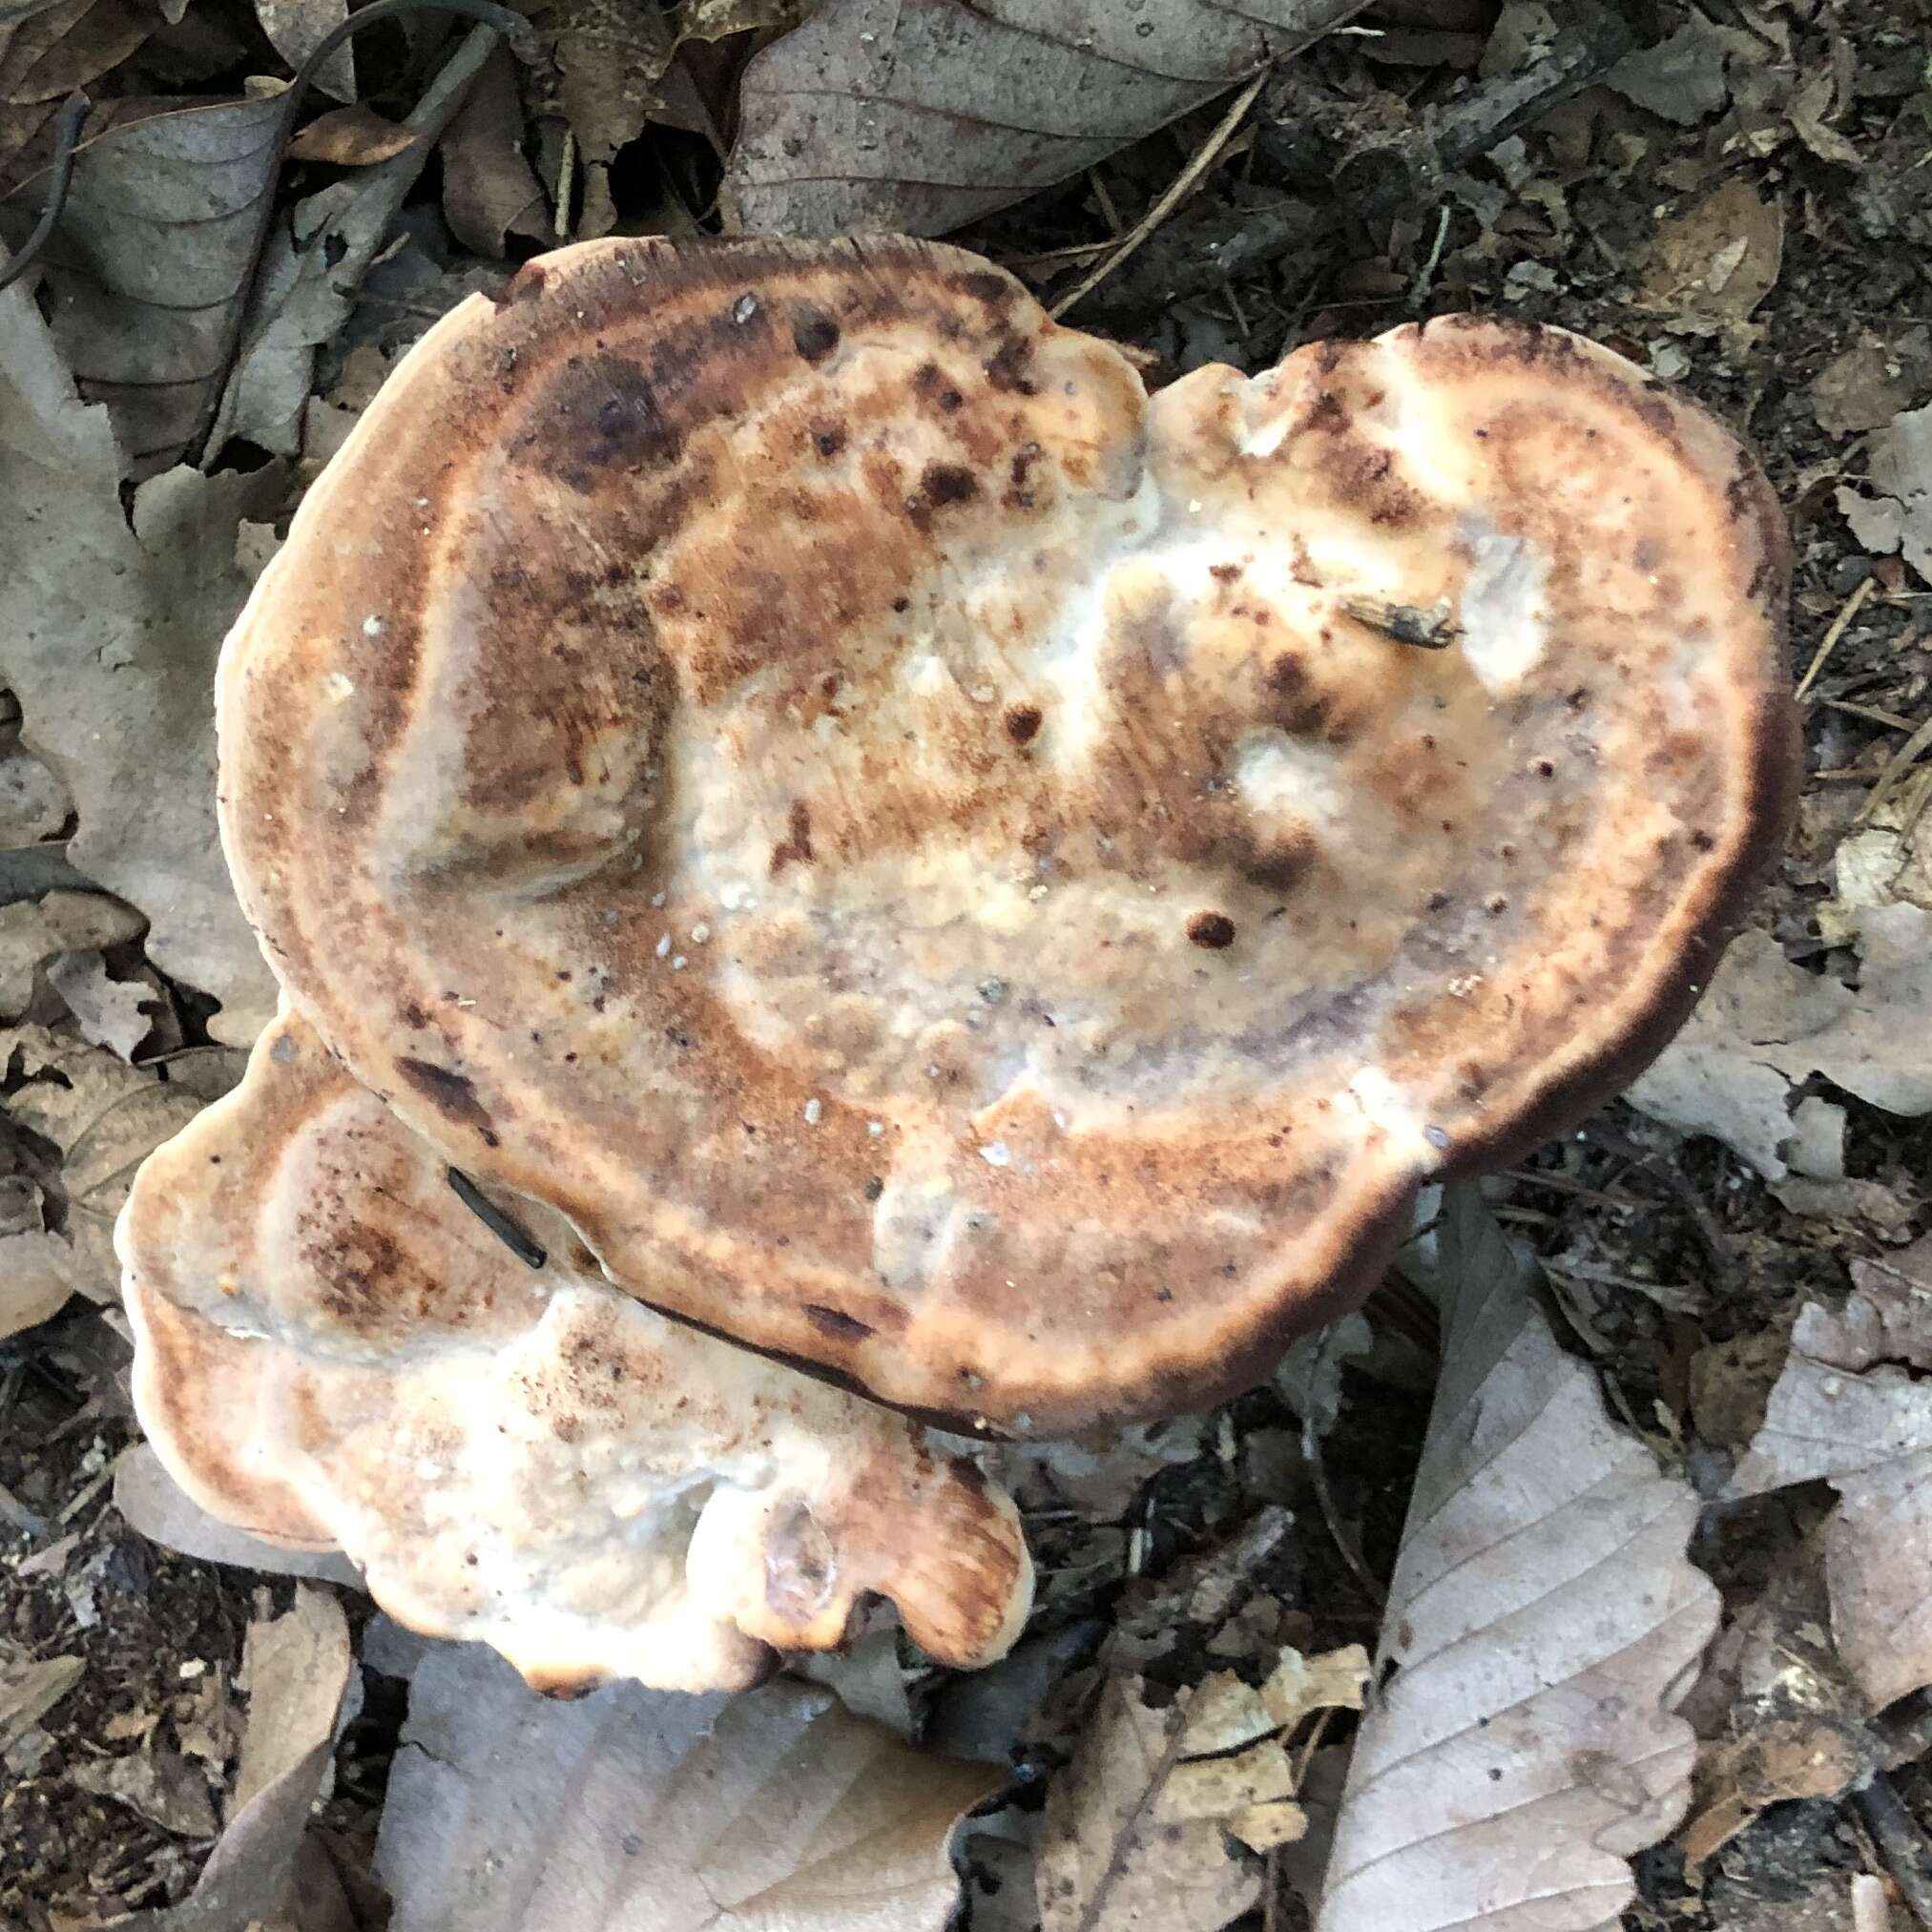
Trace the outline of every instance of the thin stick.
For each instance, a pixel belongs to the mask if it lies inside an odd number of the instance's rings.
[[[1932,1929],[1932,1847],[1883,1774],[1877,1774],[1868,1786],[1852,1794],[1853,1804],[1871,1835],[1909,1910],[1922,1926]]]
[[[10,286],[31,266],[52,234],[68,198],[80,133],[91,112],[92,102],[84,92],[76,89],[68,98],[59,113],[50,187],[40,218],[23,247],[0,272],[0,293]]]
[[[1856,816],[1855,822],[1865,823],[1898,786],[1908,769],[1932,744],[1932,717],[1928,717],[1892,755],[1883,766],[1868,796]]]
[[[1916,728],[1911,720],[1880,708],[1844,700],[1825,698],[1817,700],[1826,708],[1876,723],[1890,729],[1911,732]]]
[[[1805,699],[1813,684],[1838,645],[1854,617],[1876,589],[1876,579],[1868,575],[1855,588],[1827,631],[1797,689],[1796,696],[1801,701]]]
[[[1241,90],[1209,137],[1169,187],[1107,258],[1049,311],[1056,321],[1113,274],[1161,225],[1220,156],[1261,91],[1271,70],[1263,66]]]
[[[1359,1548],[1346,1531],[1327,1481],[1319,1439],[1308,1418],[1302,1419],[1301,1443],[1303,1456],[1327,1528],[1342,1558],[1373,1603],[1381,1608],[1386,1602],[1385,1590],[1368,1568]]]

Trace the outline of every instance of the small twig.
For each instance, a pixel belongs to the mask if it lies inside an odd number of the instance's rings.
[[[1058,320],[1113,273],[1167,218],[1217,160],[1257,97],[1270,71],[1265,66],[1240,90],[1204,145],[1111,253],[1050,308],[1051,317]]]
[[[1854,618],[1876,589],[1876,579],[1868,575],[1856,586],[1827,630],[1796,690],[1797,699],[1803,701]]]
[[[1881,1772],[1864,1787],[1852,1793],[1852,1803],[1868,1829],[1903,1901],[1922,1927],[1932,1928],[1932,1845]]]
[[[1079,1919],[1075,1932],[1092,1932],[1100,1922],[1113,1888],[1125,1869],[1128,1857],[1138,1840],[1146,1819],[1173,1770],[1181,1758],[1194,1693],[1184,1702],[1176,1702],[1162,1754],[1151,1773],[1145,1789],[1116,1836],[1107,1862]]]
[[[1817,701],[1826,708],[1879,724],[1888,729],[1911,732],[1916,728],[1913,721],[1899,715],[1877,707],[1840,699],[1823,698]]]
[[[1302,1453],[1326,1527],[1342,1558],[1367,1595],[1380,1608],[1385,1604],[1385,1590],[1370,1570],[1361,1551],[1343,1525],[1326,1477],[1319,1439],[1310,1420],[1304,1417],[1301,1429]]]
[[[92,102],[83,91],[76,89],[63,105],[56,122],[55,143],[49,192],[40,218],[21,249],[0,272],[0,292],[4,292],[31,266],[52,234],[68,198],[80,134],[91,112]]]
[[[1855,823],[1866,823],[1896,789],[1912,764],[1932,746],[1932,717],[1928,717],[1886,760],[1869,794],[1856,816]]]

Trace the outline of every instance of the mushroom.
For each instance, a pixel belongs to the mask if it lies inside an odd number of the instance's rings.
[[[727,1688],[752,1683],[778,1652],[837,1647],[868,1592],[892,1599],[908,1632],[938,1660],[967,1667],[1005,1652],[1030,1607],[1031,1573],[1013,1505],[963,1458],[939,1458],[905,1419],[666,1319],[610,1286],[557,1215],[534,1203],[512,1204],[513,1224],[549,1252],[514,1254],[446,1182],[445,1162],[344,1072],[304,1022],[284,1012],[257,1045],[245,1081],[147,1162],[117,1232],[136,1343],[135,1402],[161,1460],[194,1499],[218,1515],[282,1543],[346,1548],[388,1610],[421,1631],[490,1642],[539,1687],[564,1692],[620,1675],[670,1690]]]
[[[291,998],[355,1074],[454,1166],[564,1217],[607,1279],[651,1307],[906,1410],[1009,1432],[1060,1432],[1200,1404],[1253,1382],[1287,1340],[1354,1303],[1376,1278],[1423,1182],[1505,1160],[1576,1119],[1639,1069],[1683,1019],[1782,834],[1797,759],[1782,624],[1788,553],[1778,510],[1754,461],[1708,415],[1615,355],[1556,329],[1459,316],[1298,351],[1258,378],[1207,366],[1151,397],[1118,350],[1052,322],[1013,279],[955,249],[911,240],[689,246],[614,239],[549,255],[444,318],[407,357],[307,499],[227,643],[219,676],[223,841],[243,902]]]

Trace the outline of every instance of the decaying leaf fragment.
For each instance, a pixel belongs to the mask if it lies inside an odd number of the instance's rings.
[[[1764,932],[1743,933],[1726,953],[1703,1000],[1671,1046],[1629,1090],[1628,1099],[1642,1111],[1683,1131],[1714,1133],[1769,1178],[1779,1179],[1802,1160],[1790,1144],[1801,1129],[1793,1106],[1795,1087],[1817,1072],[1874,1106],[1909,1117],[1932,1111],[1932,913],[1907,903],[1864,909],[1857,941],[1862,970],[1857,991],[1788,963],[1776,940]]]
[[[1736,1470],[1734,1488],[1741,1496],[1822,1478],[1841,1499],[1825,1530],[1825,1568],[1837,1651],[1875,1711],[1932,1682],[1932,1246],[1927,1236],[1893,1256],[1850,1263],[1855,1288],[1840,1312],[1807,1304],[1794,1327],[1790,1357],[1771,1395],[1764,1423]]]
[[[1932,582],[1932,405],[1922,408],[1901,411],[1870,440],[1865,489],[1849,485],[1839,487],[1835,498],[1859,544],[1874,554],[1901,553],[1922,580]]]
[[[395,1901],[391,1932],[941,1932],[959,1896],[946,1847],[958,1818],[1002,1781],[998,1770],[915,1754],[882,1727],[851,1715],[823,1689],[784,1677],[737,1698],[653,1693],[628,1683],[567,1704],[537,1697],[502,1660],[477,1646],[436,1647],[416,1671],[377,1846],[377,1872]]]
[[[1359,1731],[1318,1924],[1319,1932],[1409,1932],[1425,1926],[1610,1928],[1634,1889],[1623,1860],[1668,1832],[1686,1803],[1694,1745],[1689,1726],[1672,1714],[1715,1623],[1716,1591],[1682,1554],[1697,1507],[1687,1485],[1659,1473],[1647,1448],[1608,1422],[1590,1372],[1562,1353],[1530,1299],[1528,1275],[1470,1186],[1446,1191],[1435,1261],[1445,1289],[1444,1370],[1388,1600],[1377,1672],[1382,1684]]]
[[[1042,1932],[1215,1932],[1259,1899],[1262,1868],[1247,1855],[1298,1839],[1308,1825],[1298,1799],[1298,1759],[1290,1748],[1302,1718],[1322,1709],[1360,1710],[1369,1669],[1365,1651],[1353,1646],[1311,1659],[1289,1648],[1258,1689],[1223,1671],[1163,1707],[1152,1704],[1141,1678],[1109,1675],[1072,1764],[1050,1789],[1036,1869]]]

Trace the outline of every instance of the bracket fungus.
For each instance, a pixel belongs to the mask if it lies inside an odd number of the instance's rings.
[[[582,1319],[650,1322],[647,1355],[873,1442],[873,1402],[959,1426],[1049,1434],[1196,1406],[1259,1378],[1287,1340],[1352,1304],[1377,1278],[1423,1182],[1503,1160],[1573,1120],[1644,1065],[1686,1013],[1780,835],[1796,771],[1782,520],[1756,466],[1713,420],[1613,354],[1557,330],[1458,316],[1297,353],[1260,377],[1204,367],[1153,395],[1112,345],[1052,322],[1015,280],[954,248],[911,241],[680,246],[626,239],[561,250],[443,319],[400,367],[307,498],[225,647],[218,682],[223,838],[239,894],[295,1011],[340,1061],[375,1134],[472,1175],[551,1256],[537,1287],[497,1248],[514,1336],[393,1355],[358,1402],[386,1414],[464,1349],[526,1440],[537,1408],[519,1352]],[[141,1179],[122,1231],[148,1359],[213,1360],[249,1326],[161,1229],[193,1164],[166,1154]],[[216,1506],[377,1541],[398,1534],[353,1458],[296,1496],[206,1493]],[[455,1336],[483,1276],[473,1223],[458,1280],[385,1290],[407,1328]],[[274,1197],[354,1252],[358,1223],[388,1227],[367,1187],[298,1207],[291,1183]],[[877,1452],[906,1509],[959,1512],[905,1438]],[[196,1368],[145,1378],[147,1412],[197,1442]],[[532,1554],[526,1595],[558,1564],[594,1593],[595,1559]],[[272,1049],[236,1103],[276,1113]],[[990,1612],[954,1641],[965,1655],[1007,1623]],[[1004,1499],[973,1529],[1008,1549]]]
[[[1014,1506],[966,1461],[934,1456],[907,1420],[672,1321],[611,1287],[564,1224],[532,1203],[518,1204],[517,1220],[548,1242],[540,1270],[511,1252],[446,1183],[446,1164],[342,1069],[304,1022],[285,1012],[258,1042],[245,1081],[150,1159],[121,1230],[125,1296],[137,1344],[134,1395],[144,1424],[171,1471],[200,1506],[262,1536],[349,1551],[384,1607],[414,1629],[491,1643],[539,1687],[566,1691],[620,1675],[687,1691],[750,1684],[778,1652],[835,1648],[865,1593],[890,1597],[909,1632],[938,1659],[969,1666],[1004,1653],[1030,1607],[1030,1572]]]

